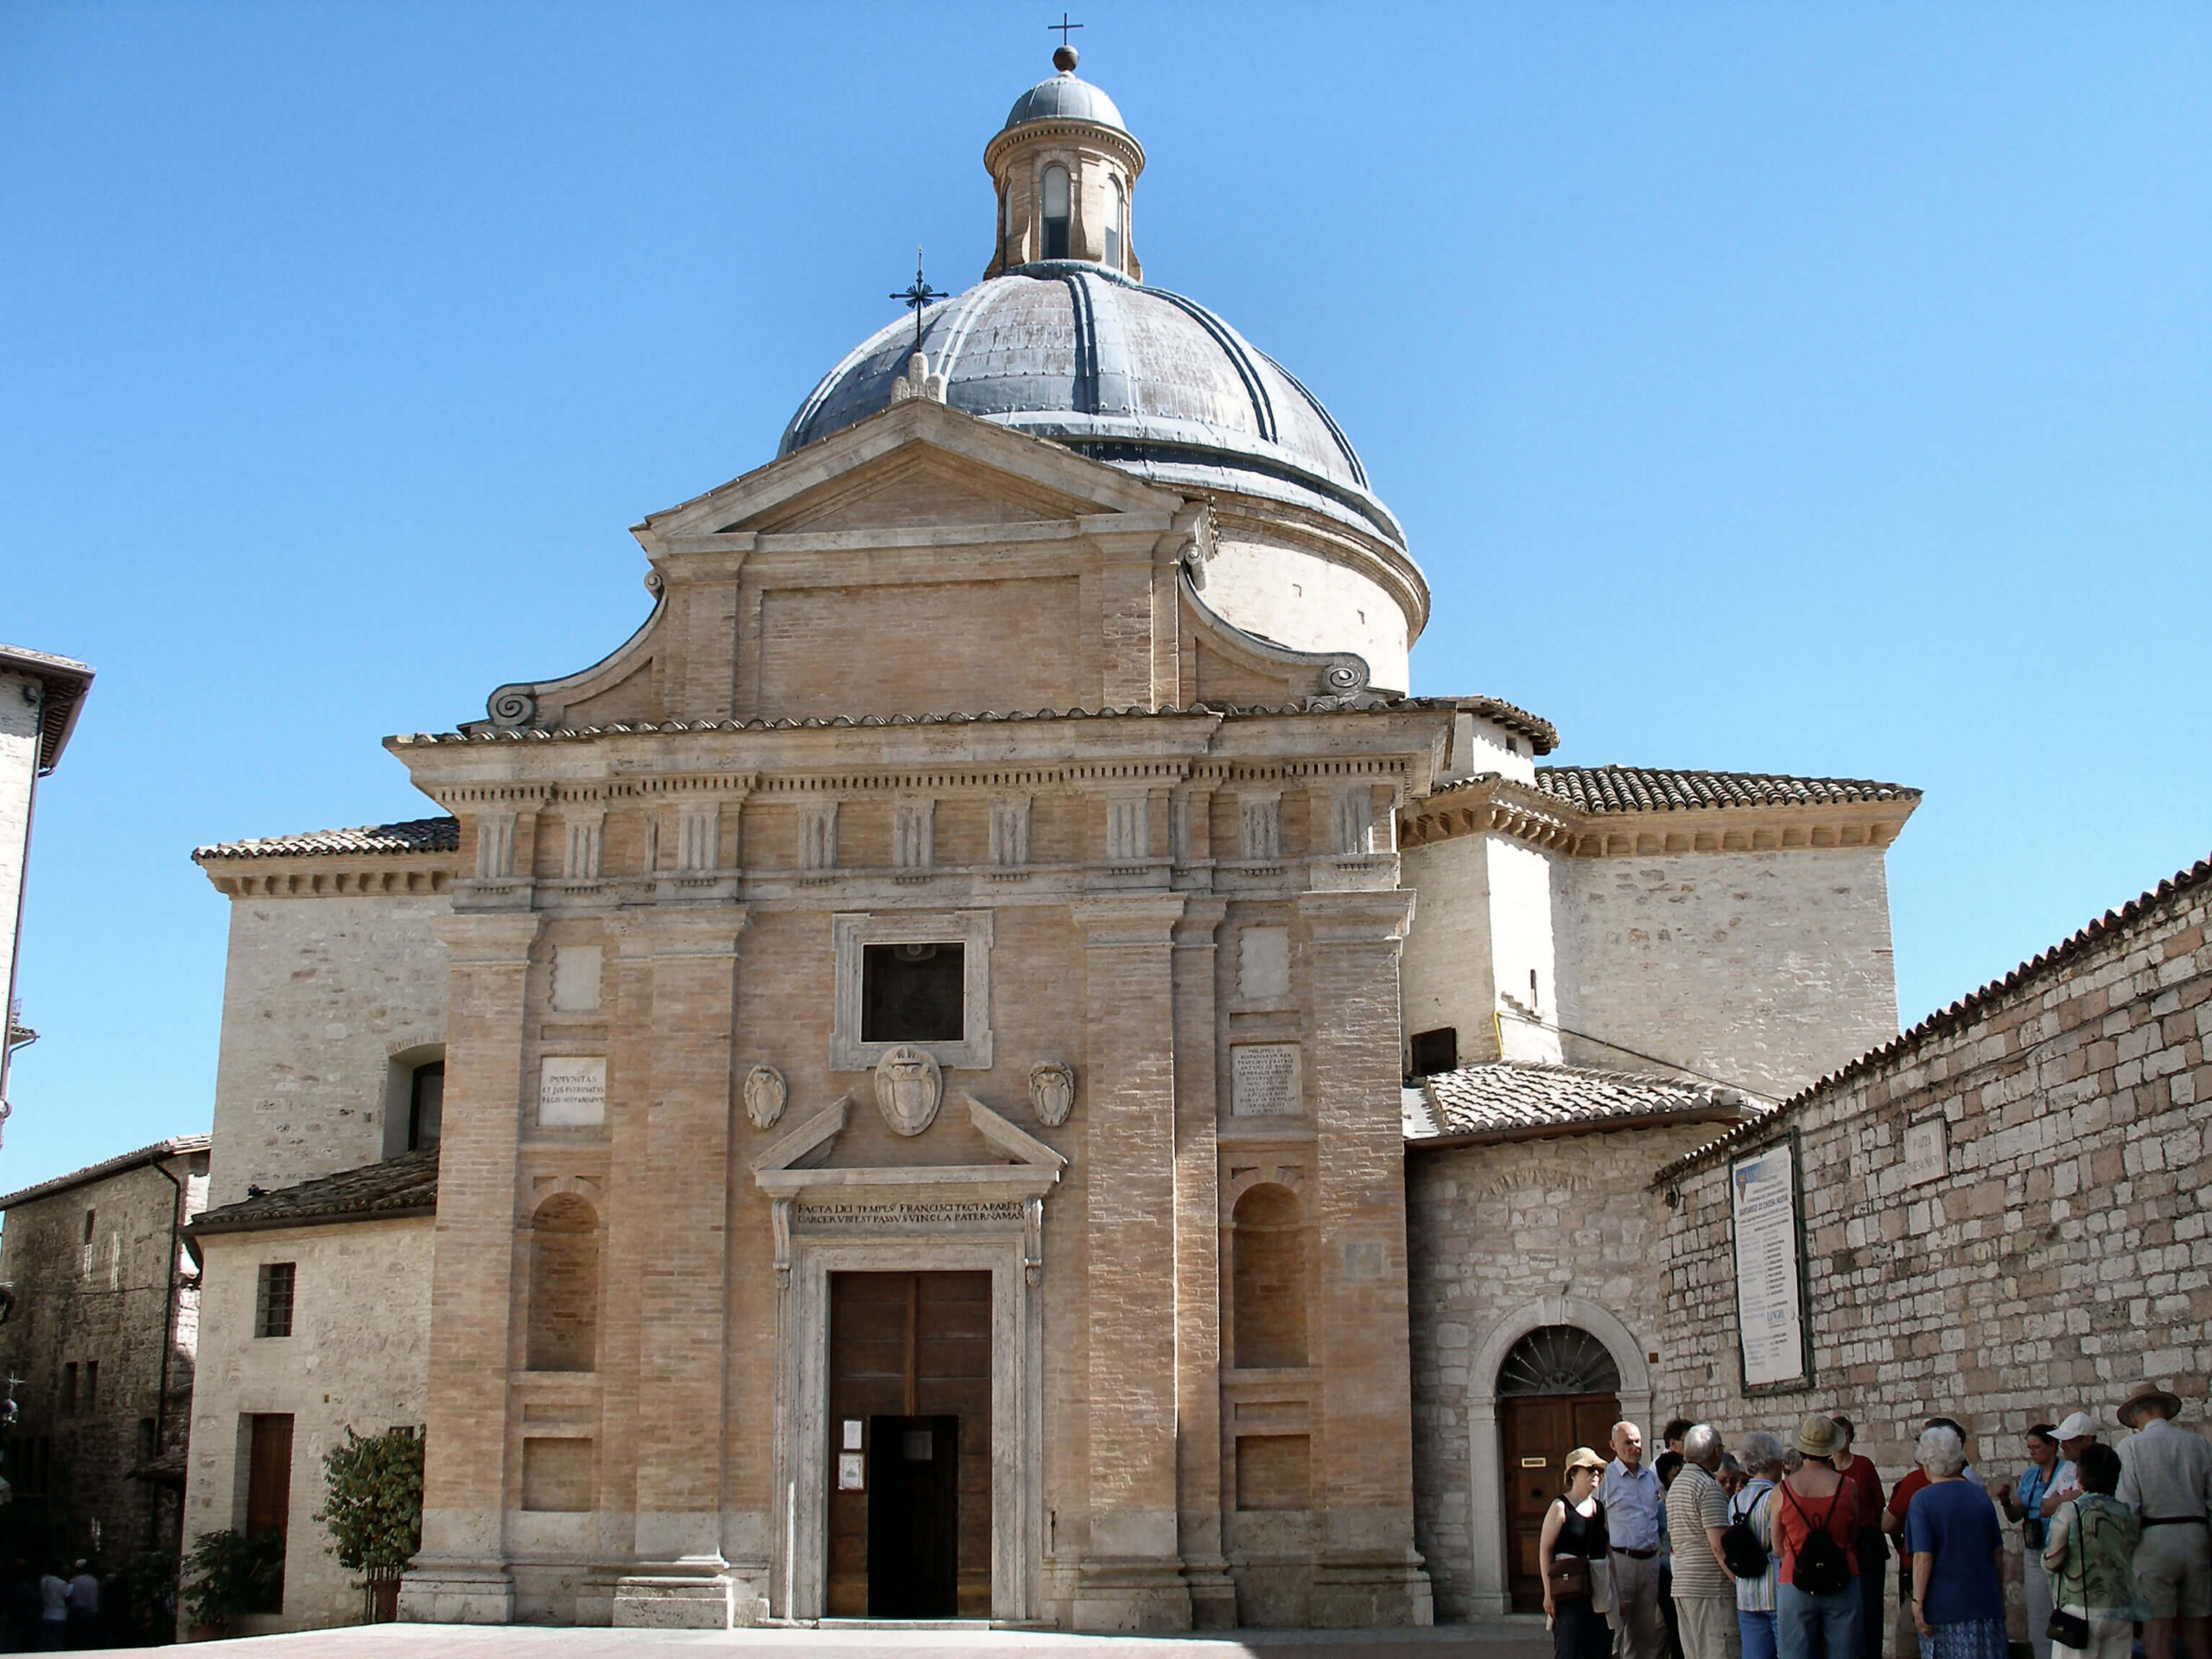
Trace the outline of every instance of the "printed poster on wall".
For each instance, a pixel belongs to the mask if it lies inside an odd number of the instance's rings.
[[[1801,1233],[1792,1140],[1731,1164],[1731,1185],[1743,1379],[1747,1390],[1809,1381],[1809,1360],[1802,1306]]]

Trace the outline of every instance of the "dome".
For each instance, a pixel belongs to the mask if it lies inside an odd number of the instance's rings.
[[[1035,85],[1014,102],[1001,131],[1035,120],[1059,118],[1087,121],[1126,132],[1128,129],[1116,104],[1102,89],[1065,71]]]
[[[1173,489],[1239,491],[1318,511],[1403,550],[1403,531],[1372,492],[1357,453],[1326,410],[1296,378],[1198,302],[1084,261],[1055,261],[1020,266],[923,311],[923,346],[933,372],[945,376],[947,404],[976,416],[1058,443]],[[886,408],[915,344],[913,321],[901,318],[866,340],[824,378],[792,417],[778,450],[784,456]]]

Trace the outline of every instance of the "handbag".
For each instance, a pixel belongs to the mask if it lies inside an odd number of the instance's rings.
[[[1585,1558],[1573,1555],[1554,1555],[1547,1573],[1547,1587],[1554,1601],[1583,1599],[1590,1593],[1588,1563]]]
[[[2090,1648],[2091,1632],[2088,1618],[2063,1608],[2055,1608],[2050,1614],[2047,1628],[2050,1643],[2084,1653]],[[2082,1537],[2086,1520],[2076,1503],[2069,1529],[2070,1541],[2082,1552],[2082,1590],[2086,1605],[2087,1588],[2086,1551]]]

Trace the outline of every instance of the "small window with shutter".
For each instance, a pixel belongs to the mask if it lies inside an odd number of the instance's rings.
[[[257,1338],[289,1338],[292,1334],[296,1265],[289,1262],[261,1264],[257,1294],[255,1333]]]

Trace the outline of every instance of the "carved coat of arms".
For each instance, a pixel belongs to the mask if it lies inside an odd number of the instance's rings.
[[[937,1114],[943,1097],[943,1075],[938,1060],[925,1050],[911,1046],[900,1046],[884,1052],[874,1071],[874,1084],[878,1104],[889,1127],[902,1135],[915,1136],[927,1129]]]
[[[778,1121],[786,1103],[789,1092],[785,1079],[778,1069],[766,1065],[754,1066],[745,1078],[742,1091],[747,1114],[756,1128],[766,1131]]]
[[[1048,1127],[1058,1127],[1069,1118],[1075,1100],[1076,1079],[1072,1066],[1062,1062],[1043,1062],[1033,1067],[1028,1075],[1029,1094],[1033,1112],[1039,1122]]]

